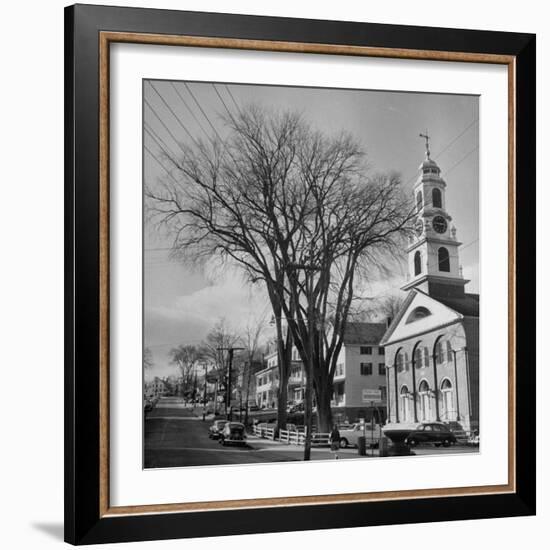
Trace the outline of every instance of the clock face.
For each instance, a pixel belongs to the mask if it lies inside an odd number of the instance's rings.
[[[424,228],[424,224],[422,219],[418,218],[415,224],[415,230],[418,236],[421,236],[423,232]]]
[[[447,230],[447,223],[445,219],[441,216],[436,216],[433,218],[432,225],[433,229],[438,233],[442,234],[443,233]]]

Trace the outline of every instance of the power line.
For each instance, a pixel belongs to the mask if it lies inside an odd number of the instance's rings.
[[[186,81],[184,84],[186,88],[201,112],[207,121],[214,132],[220,140],[221,141],[223,141],[220,135],[212,123],[195,96]]]
[[[193,136],[186,127],[178,116],[160,93],[153,84],[151,81],[149,84],[167,108],[176,119],[182,128],[187,134],[196,146],[199,147],[198,144]]]
[[[176,87],[173,82],[170,82],[176,93],[192,116],[204,133],[211,142],[211,138],[210,136],[206,131],[199,120],[195,114],[191,109],[179,91]]]
[[[177,185],[178,182],[174,177],[172,174],[166,167],[158,158],[157,156],[153,154],[151,150],[144,143],[144,148],[163,169],[174,181]]]
[[[215,91],[223,106],[228,114],[229,117],[234,121],[233,115],[231,113],[228,108],[226,104],[215,85],[215,84],[212,83],[213,88]]]
[[[158,140],[153,134],[155,133],[151,131],[151,130],[146,127],[145,126],[145,131],[151,138],[156,144],[161,151],[163,152],[173,165],[177,168],[179,168],[179,166],[172,155],[164,148]]]
[[[468,130],[476,123],[480,120],[478,119],[474,119],[470,124],[443,149],[437,153],[437,155],[433,158],[436,159],[438,158],[450,147]]]
[[[150,104],[146,98],[144,98],[144,101],[147,106],[159,121],[179,148],[184,152],[184,150],[177,139],[171,131],[166,124],[158,114],[151,104]]]
[[[228,85],[226,84],[224,84],[225,87],[233,102],[238,112],[240,113],[240,109],[238,104],[235,99]]]
[[[440,157],[442,153],[446,151],[461,137],[466,133],[466,131],[470,129],[479,119],[475,119],[470,122],[466,128],[465,128],[456,136],[441,150],[439,152],[433,159]],[[409,178],[405,184],[407,187],[417,176],[418,171],[410,178]],[[451,170],[447,170],[445,173],[447,174]],[[474,151],[472,150],[469,154],[470,154]]]

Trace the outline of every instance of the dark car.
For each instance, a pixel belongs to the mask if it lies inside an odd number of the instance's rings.
[[[245,427],[242,423],[234,422],[227,422],[224,427],[219,437],[219,442],[224,446],[232,444],[235,445],[246,445],[246,436]]]
[[[152,411],[154,406],[152,401],[148,399],[147,399],[144,404],[144,412],[147,413],[151,412]]]
[[[228,421],[226,420],[217,420],[210,426],[209,431],[209,438],[214,439],[219,439],[221,433],[225,425]]]
[[[422,444],[433,444],[437,447],[442,446],[447,447],[457,442],[456,437],[447,426],[441,423],[423,423],[410,433],[405,440],[405,443],[413,447]]]

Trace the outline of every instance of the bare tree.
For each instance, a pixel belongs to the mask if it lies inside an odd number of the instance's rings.
[[[152,353],[150,348],[149,347],[145,347],[143,351],[143,368],[147,370],[153,368],[154,364]]]
[[[180,345],[170,350],[169,355],[171,359],[171,363],[175,365],[179,370],[182,382],[182,389],[183,397],[190,398],[196,388],[196,369],[199,362],[204,358],[204,350],[199,347],[192,345]]]
[[[208,333],[203,344],[204,354],[214,366],[214,372],[209,373],[209,377],[216,379],[216,385],[215,400],[217,400],[218,391],[221,387],[226,388],[227,384],[228,366],[227,361],[228,357],[227,350],[232,347],[236,346],[240,340],[238,333],[230,327],[224,318],[220,318]],[[235,374],[233,371],[232,376],[231,384],[234,384]],[[227,403],[227,395],[226,397],[226,405]],[[217,409],[217,402],[215,406]]]
[[[380,300],[378,304],[377,311],[381,317],[383,317],[385,321],[390,321],[394,319],[397,315],[401,309],[404,302],[403,297],[398,295],[389,295],[384,297]]]
[[[242,364],[242,385],[241,392],[244,392],[245,398],[245,425],[248,424],[249,403],[251,384],[252,379],[255,373],[254,366],[256,362],[256,357],[260,347],[261,337],[266,328],[266,316],[264,312],[263,314],[250,318],[242,330],[241,341],[244,348],[244,356]]]
[[[369,175],[363,151],[353,137],[344,133],[331,138],[315,131],[296,113],[271,113],[258,107],[251,107],[226,120],[230,135],[226,142],[187,148],[181,159],[173,159],[179,168],[179,179],[164,180],[156,187],[147,189],[150,211],[172,235],[174,252],[195,262],[215,257],[241,265],[250,282],[263,284],[269,297],[276,322],[281,367],[288,368],[283,353],[291,335],[306,369],[306,424],[311,425],[312,390],[316,393],[319,428],[328,432],[332,421],[330,405],[333,379],[356,283],[368,277],[373,267],[379,265],[385,254],[394,254],[401,238],[408,232],[415,210],[403,193],[397,174]],[[309,459],[309,429],[304,458]]]

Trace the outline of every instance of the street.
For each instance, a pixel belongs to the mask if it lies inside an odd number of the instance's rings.
[[[249,435],[246,447],[223,447],[215,440],[208,438],[208,429],[212,420],[203,421],[201,416],[196,416],[192,409],[184,407],[179,398],[163,398],[145,418],[145,441],[144,468],[158,468],[231,464],[300,461],[303,457],[303,446],[289,445]],[[414,449],[415,455],[442,454],[452,454],[458,452],[477,452],[476,448],[455,446],[448,448],[422,447]],[[334,455],[328,448],[312,448],[312,460],[334,460]],[[339,459],[358,459],[357,448],[340,449],[337,454]],[[369,448],[367,457],[361,457],[368,459],[372,452]]]

